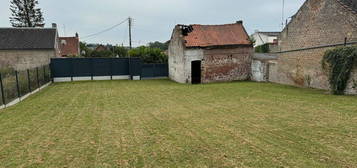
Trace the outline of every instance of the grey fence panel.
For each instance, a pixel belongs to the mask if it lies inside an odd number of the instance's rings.
[[[120,76],[124,75],[135,76],[148,77],[146,78],[155,77],[168,77],[168,64],[142,64],[141,58],[70,58],[60,59],[56,58],[51,60],[51,69],[52,77],[79,77],[102,76]]]
[[[67,65],[68,63],[71,68],[69,69],[72,69],[72,73],[71,71],[73,77],[78,77],[91,76],[93,72],[92,71],[92,63],[91,59],[85,59],[81,58],[77,59],[68,58],[72,60],[69,62],[65,62]]]
[[[72,59],[70,58],[61,58],[59,59],[51,59],[51,69],[52,77],[72,77],[73,73],[72,67]]]
[[[141,76],[142,70],[142,64],[141,59],[137,58],[131,58],[129,62],[130,62],[130,75],[133,76]]]
[[[168,64],[143,64],[142,67],[142,77],[144,78],[148,78],[163,77],[167,77],[168,75]]]
[[[169,75],[168,72],[168,64],[156,64],[155,67],[155,77],[167,77]]]
[[[129,60],[126,58],[119,58],[117,59],[112,59],[112,65],[111,63],[112,71],[113,76],[128,75],[129,75]]]
[[[91,59],[93,67],[93,76],[112,76],[112,70],[111,66],[112,62],[113,59],[109,58],[108,59],[98,58],[95,58]]]
[[[143,64],[142,67],[142,77],[154,77],[154,64]]]

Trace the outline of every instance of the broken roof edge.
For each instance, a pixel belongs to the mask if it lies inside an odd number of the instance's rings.
[[[242,24],[243,26],[243,21],[238,21],[235,23],[221,24],[178,24],[175,26],[222,26],[231,25]]]

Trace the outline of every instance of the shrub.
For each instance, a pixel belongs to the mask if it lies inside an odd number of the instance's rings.
[[[146,63],[167,63],[168,59],[168,56],[165,54],[164,54],[162,50],[158,48],[153,48],[142,46],[137,48],[136,48],[129,51],[130,58],[131,57],[136,57],[140,58]]]
[[[269,44],[265,44],[255,47],[255,52],[258,53],[269,53],[270,51]]]
[[[331,88],[333,94],[339,95],[344,94],[344,92],[347,86],[348,81],[350,78],[351,73],[352,69],[356,65],[357,59],[357,46],[352,46],[354,47],[341,47],[334,49],[326,51],[322,61],[322,65],[323,69],[327,71],[329,74],[329,81]]]

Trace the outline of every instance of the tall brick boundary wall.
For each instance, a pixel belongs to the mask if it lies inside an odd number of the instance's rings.
[[[278,59],[275,64],[270,65],[270,76],[269,81],[278,83],[304,87],[308,87],[322,89],[330,89],[328,79],[328,75],[322,68],[321,62],[324,54],[328,49],[332,49],[336,47],[341,46],[346,42],[356,45],[357,39],[357,14],[350,8],[344,5],[338,0],[307,0],[296,14],[292,18],[289,24],[283,30],[279,37],[279,50],[276,54],[278,55]],[[354,67],[346,92],[350,94],[357,93],[357,88],[353,88],[357,80],[357,67]]]
[[[325,52],[330,49],[336,48],[334,47],[328,47],[324,48],[321,48],[296,51],[282,53],[278,53],[278,59],[276,64],[270,66],[270,75],[269,81],[271,82],[284,84],[297,86],[302,87],[308,87],[327,90],[330,89],[328,78],[328,73],[322,69],[322,64],[321,62]],[[346,93],[351,94],[357,94],[357,88],[354,88],[356,84],[357,80],[357,66],[355,66],[352,72],[351,78],[346,89]]]

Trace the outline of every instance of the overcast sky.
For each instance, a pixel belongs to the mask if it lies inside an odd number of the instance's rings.
[[[282,0],[39,0],[40,6],[43,12],[47,28],[53,23],[57,23],[59,32],[61,36],[73,36],[77,31],[81,37],[99,32],[112,26],[122,21],[130,16],[134,19],[133,32],[133,36],[134,46],[143,45],[151,41],[166,41],[170,39],[172,30],[176,24],[218,24],[233,23],[238,20],[243,20],[248,33],[252,33],[256,30],[267,31],[281,31],[282,5]],[[81,39],[84,41],[94,43],[128,44],[128,24],[126,23],[110,31],[88,39]],[[10,0],[0,0],[0,27],[10,27],[9,19],[10,13],[9,7]],[[289,17],[296,13],[305,0],[285,0],[285,17]]]

